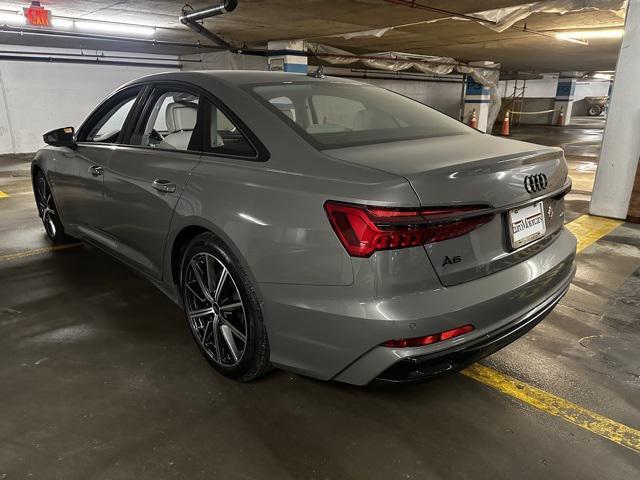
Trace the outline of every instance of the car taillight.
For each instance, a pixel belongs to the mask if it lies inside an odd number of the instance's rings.
[[[488,222],[494,217],[495,213],[487,213],[487,207],[478,206],[426,208],[409,209],[374,207],[327,201],[324,207],[333,228],[344,247],[351,256],[360,257],[368,257],[376,251],[413,247],[449,239],[464,235]]]
[[[459,327],[435,334],[425,336],[406,339],[402,339],[390,340],[382,344],[383,346],[393,348],[401,348],[423,346],[454,338],[474,330],[472,325],[469,324]]]

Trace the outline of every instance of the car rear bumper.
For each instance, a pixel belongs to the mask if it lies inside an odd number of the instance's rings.
[[[409,356],[397,362],[376,377],[375,382],[380,384],[391,383],[406,383],[422,381],[441,375],[458,371],[471,364],[497,351],[513,342],[528,332],[545,318],[563,297],[569,289],[571,278],[553,294],[553,295],[526,315],[504,327],[488,333],[475,340],[455,346],[441,352],[419,356]]]
[[[268,284],[260,284],[264,301],[265,321],[269,337],[272,363],[282,368],[325,380],[331,379],[363,386],[375,379],[395,382],[417,380],[459,369],[499,349],[518,338],[544,318],[566,291],[575,273],[575,238],[564,228],[549,246],[535,255],[502,271],[459,285],[448,287],[433,285],[382,298],[372,295],[370,285],[355,283],[351,287]],[[380,346],[386,340],[424,336],[467,324],[474,324],[475,330],[458,337],[426,346],[406,348],[392,348]],[[402,255],[412,255],[407,248]]]

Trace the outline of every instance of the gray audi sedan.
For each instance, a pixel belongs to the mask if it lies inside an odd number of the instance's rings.
[[[457,370],[507,345],[541,321],[564,295],[574,274],[575,239],[564,227],[564,197],[571,187],[562,150],[486,135],[415,101],[383,89],[345,79],[272,72],[204,71],[156,74],[126,84],[101,103],[76,132],[71,126],[44,135],[47,146],[36,154],[32,167],[33,185],[40,217],[50,240],[57,244],[74,237],[102,249],[145,276],[184,309],[193,336],[204,357],[222,374],[245,382],[259,377],[273,366],[321,379],[363,385],[373,381],[406,383]]]

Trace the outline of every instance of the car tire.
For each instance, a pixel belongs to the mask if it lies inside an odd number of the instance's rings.
[[[203,233],[194,238],[184,250],[181,260],[180,288],[184,310],[191,332],[202,354],[215,369],[225,376],[239,381],[246,382],[256,379],[268,372],[270,368],[269,358],[270,354],[268,338],[259,301],[251,280],[235,256],[221,240],[211,233]]]
[[[602,107],[601,107],[597,105],[593,105],[589,107],[588,112],[589,116],[597,116],[601,115],[602,111]]]
[[[55,245],[69,243],[76,240],[66,234],[48,182],[43,172],[39,171],[36,175],[34,185],[36,204],[39,216],[41,219],[48,238]]]

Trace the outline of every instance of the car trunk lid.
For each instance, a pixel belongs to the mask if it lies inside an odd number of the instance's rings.
[[[415,191],[421,206],[434,207],[477,205],[492,208],[495,213],[493,220],[463,236],[425,245],[426,253],[444,286],[454,285],[487,275],[529,258],[550,243],[562,228],[564,216],[563,193],[567,186],[567,169],[562,149],[542,146],[474,133],[330,150],[325,152],[333,157],[400,175],[407,179]],[[513,228],[509,212],[535,203],[540,214],[535,221],[544,222],[545,234],[524,246],[514,243],[509,232]],[[520,217],[514,211],[514,223]]]

